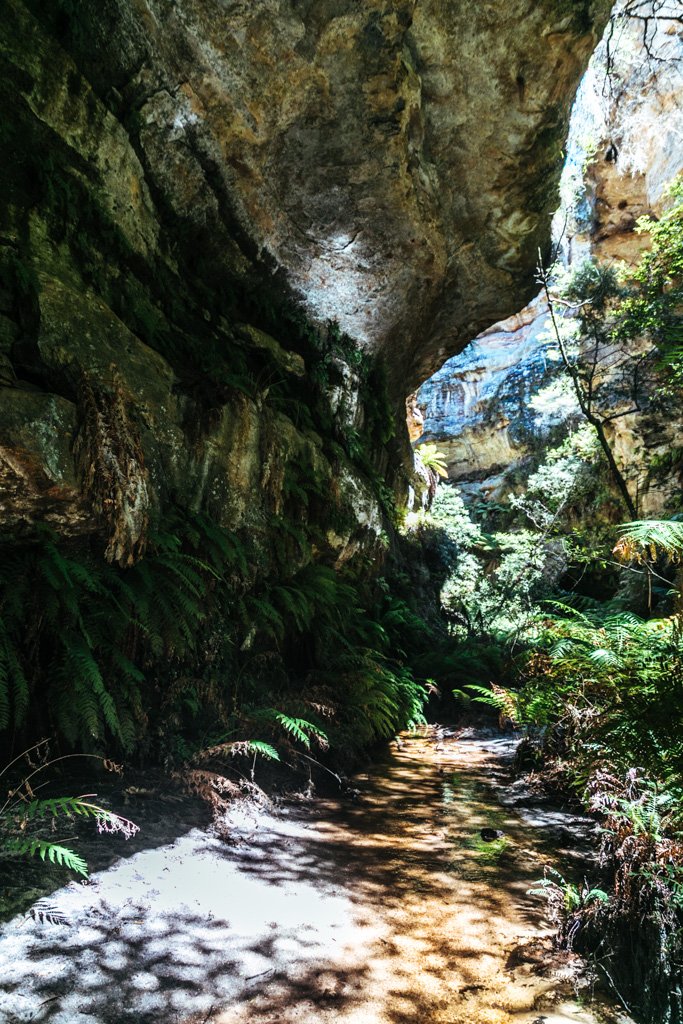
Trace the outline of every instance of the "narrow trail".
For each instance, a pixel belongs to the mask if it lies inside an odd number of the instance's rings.
[[[539,901],[526,893],[554,852],[543,842],[543,833],[502,806],[489,785],[492,755],[480,741],[448,739],[437,745],[430,735],[405,740],[403,747],[359,780],[360,797],[352,806],[321,800],[274,815],[234,811],[232,845],[196,829],[169,846],[141,852],[94,876],[92,886],[68,885],[51,898],[66,922],[58,925],[18,917],[0,929],[0,1021],[15,1024],[31,1021],[70,1024],[328,1024],[570,1024],[627,1021],[615,1011],[583,1009],[570,994],[576,966],[571,958],[554,956]],[[478,832],[487,825],[505,831],[504,839],[485,844]]]

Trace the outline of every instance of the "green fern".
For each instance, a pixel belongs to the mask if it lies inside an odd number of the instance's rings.
[[[620,537],[614,550],[616,555],[623,561],[635,560],[641,562],[646,560],[655,561],[660,552],[673,561],[679,561],[683,552],[683,522],[673,520],[645,520],[628,523],[619,528]]]
[[[269,709],[265,714],[276,721],[286,733],[310,750],[312,738],[320,744],[327,745],[328,740],[325,732],[313,723],[304,719],[287,715],[274,709]]]
[[[103,816],[111,817],[107,811],[82,797],[64,797],[45,799],[35,799],[30,801],[27,806],[21,806],[22,816],[28,821],[49,817],[72,817],[77,816],[101,818]]]
[[[416,446],[415,451],[424,466],[432,470],[437,476],[448,479],[447,457],[443,452],[439,451],[436,444],[430,443],[426,443]]]
[[[331,742],[354,749],[420,720],[426,690],[405,663],[407,652],[429,635],[423,622],[405,604],[322,565],[309,564],[291,574],[292,549],[310,556],[310,534],[306,525],[280,524],[276,532],[289,558],[265,584],[262,564],[272,567],[272,552],[260,548],[257,559],[241,540],[204,517],[176,510],[165,520],[164,529],[150,532],[146,556],[128,569],[117,568],[44,530],[23,547],[6,547],[0,559],[0,728],[20,728],[40,706],[55,732],[71,746],[97,750],[114,741],[124,750],[133,748],[150,725],[150,713],[160,737],[175,729],[179,760],[194,740],[180,734],[199,727],[209,735],[241,727],[251,708],[271,704],[283,718],[269,718],[276,731],[255,742],[268,742],[279,732],[305,748]],[[330,720],[317,722],[300,696],[311,689],[323,692]],[[263,657],[268,670],[252,675],[250,661]],[[287,664],[300,664],[300,677],[288,670]]]
[[[43,860],[71,870],[86,877],[88,876],[88,870],[86,862],[72,850],[64,846],[37,838],[23,838],[17,837],[4,840],[0,846],[0,850],[10,856],[22,857],[27,856],[38,856]]]
[[[39,701],[48,709],[57,730],[72,744],[90,745],[112,736],[127,750],[135,743],[137,729],[144,720],[142,693],[145,683],[144,666],[151,661],[181,659],[195,652],[201,626],[228,587],[225,576],[245,564],[242,544],[204,518],[177,515],[169,520],[169,530],[151,536],[147,557],[128,570],[121,570],[89,556],[73,556],[67,543],[59,543],[48,529],[38,529],[35,541],[22,548],[6,548],[0,564],[0,728],[20,728],[29,716],[33,690],[40,679]]]
[[[249,753],[257,754],[262,756],[269,760],[281,760],[277,751],[271,744],[264,741],[256,740],[249,740],[244,742],[246,742]]]
[[[630,612],[612,612],[596,605],[581,612],[559,605],[555,617],[543,612],[529,627],[530,651],[519,661],[526,681],[521,689],[511,693],[521,723],[551,727],[561,722],[565,743],[570,743],[577,778],[586,778],[583,767],[595,760],[597,749],[624,769],[638,763],[661,779],[683,774],[683,752],[679,724],[683,716],[683,639],[678,618],[645,620]]]
[[[10,789],[7,798],[0,808],[0,857],[26,857],[35,856],[87,876],[87,867],[84,860],[71,849],[41,835],[39,831],[47,825],[53,829],[60,819],[89,818],[94,819],[100,832],[122,833],[128,839],[140,829],[134,823],[92,802],[90,794],[73,797],[36,798],[34,794],[38,778],[54,763],[47,759],[47,741],[34,745],[3,768],[0,775],[15,771],[19,763],[28,762],[30,769],[27,775]]]

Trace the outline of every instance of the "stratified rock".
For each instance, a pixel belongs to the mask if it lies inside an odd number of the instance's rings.
[[[504,6],[437,0],[351,3],[347,0],[263,0],[227,4],[209,0],[110,0],[109,4],[82,3],[65,39],[87,81],[128,129],[146,176],[134,200],[146,208],[147,185],[167,212],[190,223],[221,265],[242,269],[259,255],[283,270],[315,319],[337,319],[344,330],[373,349],[387,352],[403,387],[416,385],[474,335],[530,298],[537,247],[546,249],[572,95],[611,5],[605,0],[568,6],[552,0],[512,0]],[[97,112],[98,139],[77,138],[81,146],[104,154],[111,144],[100,145],[110,115]],[[120,194],[130,173],[121,157],[110,163]],[[60,104],[50,114],[57,131],[70,119]],[[39,25],[34,27],[33,63],[43,58]],[[151,227],[140,218],[138,244],[149,244]],[[54,24],[38,2],[31,5],[42,24]],[[59,92],[53,60],[49,92]],[[122,213],[132,204],[120,199]]]

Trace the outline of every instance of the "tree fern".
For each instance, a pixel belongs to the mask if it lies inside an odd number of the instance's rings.
[[[444,452],[439,451],[436,444],[432,443],[425,443],[416,446],[414,450],[425,467],[431,470],[440,477],[447,479],[448,475],[447,461],[447,457]]]
[[[614,549],[615,555],[623,562],[634,560],[638,562],[649,561],[654,562],[659,554],[663,554],[673,561],[679,561],[683,552],[683,521],[673,520],[644,520],[631,522],[620,527],[620,537]]]

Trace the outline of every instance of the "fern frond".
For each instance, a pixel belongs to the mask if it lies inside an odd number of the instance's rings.
[[[249,628],[253,626],[258,630],[267,634],[271,634],[275,639],[280,640],[284,638],[284,622],[278,610],[267,600],[250,595],[242,604],[244,610],[243,619],[245,625]]]
[[[259,754],[269,760],[280,760],[277,750],[270,744],[266,742],[257,740],[248,740],[247,743],[249,753]]]
[[[473,694],[472,699],[476,702],[484,704],[500,711],[506,710],[509,699],[507,692],[495,692],[489,687],[473,684],[468,684],[463,688]]]
[[[19,838],[12,837],[4,840],[0,843],[0,852],[12,856],[24,857],[29,856],[39,856],[43,861],[48,860],[52,863],[65,867],[85,877],[89,876],[86,862],[69,848],[33,837]]]
[[[73,634],[64,634],[63,643],[66,669],[72,672],[74,689],[80,700],[76,709],[82,713],[89,729],[95,736],[100,734],[99,712],[112,733],[117,736],[120,734],[120,725],[113,698],[105,686],[99,666],[92,651],[83,638]]]
[[[425,443],[415,447],[415,451],[424,466],[432,470],[439,476],[445,479],[448,479],[447,457],[444,452],[439,451],[435,443]]]
[[[589,661],[596,664],[601,668],[624,668],[624,661],[615,651],[603,648],[591,651],[587,656]]]
[[[66,797],[31,800],[27,806],[21,810],[22,816],[30,821],[47,817],[58,817],[62,816],[69,817],[77,816],[92,817],[99,817],[106,812],[101,808],[89,802],[85,795],[77,797]]]
[[[326,733],[316,725],[304,719],[287,715],[274,709],[268,709],[267,714],[281,726],[285,732],[303,744],[307,749],[311,749],[311,740],[314,739],[327,746],[328,740]]]
[[[683,522],[675,520],[641,520],[625,524],[619,529],[620,535],[613,552],[616,558],[623,562],[636,561],[641,563],[647,560],[654,561],[658,554],[663,554],[673,561],[679,561],[683,552]]]

